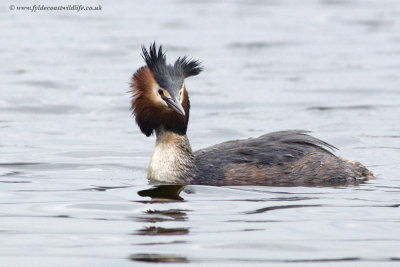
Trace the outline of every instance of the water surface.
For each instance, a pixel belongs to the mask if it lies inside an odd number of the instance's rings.
[[[400,2],[394,1],[170,1],[121,1],[117,4],[100,1],[103,10],[99,12],[10,12],[7,1],[1,4],[0,81],[0,266],[131,266],[159,262],[236,266],[247,264],[338,266],[398,265],[400,258],[400,124],[400,48]],[[154,145],[154,137],[147,138],[139,132],[129,111],[129,81],[134,71],[143,64],[139,46],[155,40],[165,45],[170,61],[181,55],[189,55],[204,62],[205,72],[187,81],[192,104],[191,117],[188,135],[195,150],[226,140],[244,138],[282,129],[304,129],[340,148],[339,155],[360,161],[377,173],[377,179],[360,185],[329,187],[226,187],[188,186],[171,200],[153,199],[145,195],[155,191],[146,180],[147,165]]]

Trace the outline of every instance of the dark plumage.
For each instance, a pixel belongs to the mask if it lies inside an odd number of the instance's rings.
[[[333,154],[335,147],[321,140],[309,135],[307,131],[299,130],[293,130],[269,133],[256,138],[251,138],[244,140],[229,141],[200,150],[193,153],[186,132],[189,119],[189,97],[184,82],[184,78],[199,74],[202,69],[199,62],[195,60],[188,60],[187,57],[178,58],[173,65],[168,65],[161,47],[157,50],[154,42],[147,51],[143,46],[143,56],[147,66],[141,68],[133,75],[132,90],[133,95],[132,108],[136,121],[143,133],[149,136],[155,131],[157,138],[156,144],[148,170],[148,178],[153,181],[170,184],[244,185],[300,185],[350,183],[373,178],[373,174],[360,163],[339,158]]]
[[[298,185],[356,182],[356,178],[373,175],[365,167],[360,164],[341,159],[330,152],[337,148],[325,142],[309,135],[303,130],[289,130],[266,134],[256,138],[251,138],[244,140],[229,141],[194,152],[196,165],[199,174],[195,179],[195,183],[202,184],[225,185],[232,184],[285,185]]]
[[[148,52],[144,46],[142,46],[142,55],[147,65],[151,71],[155,79],[160,86],[164,88],[173,88],[182,85],[183,79],[192,76],[198,75],[202,71],[202,67],[200,66],[200,62],[196,60],[189,60],[186,56],[178,58],[173,65],[167,64],[166,59],[165,53],[164,53],[161,45],[157,52],[155,41],[154,43],[150,45]]]

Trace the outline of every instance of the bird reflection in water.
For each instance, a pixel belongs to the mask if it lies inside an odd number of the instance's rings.
[[[177,222],[183,222],[187,221],[187,210],[177,209],[169,209],[165,210],[153,209],[148,209],[139,216],[135,216],[135,220],[141,222],[150,223],[151,225],[138,230],[133,234],[140,236],[155,237],[156,239],[152,242],[140,243],[135,245],[142,246],[160,246],[186,243],[186,241],[173,239],[166,242],[160,242],[157,237],[160,236],[176,236],[180,237],[189,234],[189,228],[181,227],[175,227],[171,228],[161,227],[155,224],[172,221]],[[180,202],[185,200],[179,195],[184,188],[184,185],[158,185],[148,189],[138,191],[138,194],[143,197],[150,197],[151,201],[145,201],[146,204],[154,204],[162,202]],[[182,262],[190,262],[187,258],[180,255],[149,253],[137,253],[129,256],[129,260],[137,262]]]
[[[152,201],[163,200],[184,200],[180,195],[181,191],[184,189],[184,185],[158,185],[149,189],[138,191],[138,194],[143,197],[151,197]]]
[[[190,261],[185,257],[181,257],[173,255],[156,254],[152,253],[144,253],[142,254],[135,254],[130,256],[129,258],[131,261],[148,262],[152,262],[161,263],[165,262],[165,263],[169,262],[170,263],[174,262],[179,263],[186,263]]]

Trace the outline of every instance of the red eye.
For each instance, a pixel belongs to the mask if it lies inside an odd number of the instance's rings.
[[[159,89],[158,92],[162,97],[164,95],[163,90]]]

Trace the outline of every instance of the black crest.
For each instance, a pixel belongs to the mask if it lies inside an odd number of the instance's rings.
[[[169,79],[182,79],[190,76],[194,76],[199,74],[202,70],[201,64],[198,60],[188,59],[186,56],[178,58],[173,65],[167,64],[166,61],[166,57],[161,45],[157,50],[155,42],[150,45],[149,50],[142,46],[142,55],[147,65],[153,74],[157,82],[162,86],[167,83]]]

